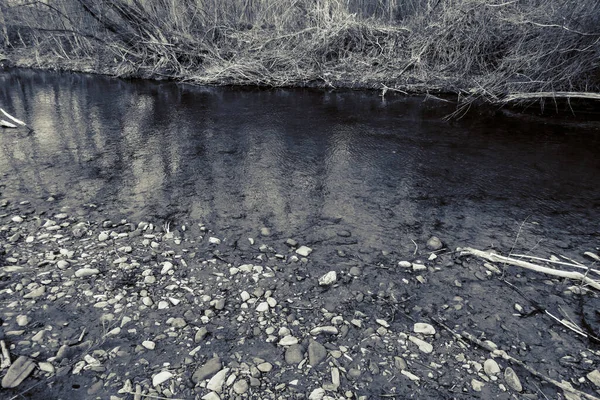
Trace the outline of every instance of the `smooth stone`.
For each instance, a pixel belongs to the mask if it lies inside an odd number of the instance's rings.
[[[360,267],[355,266],[350,268],[349,273],[352,276],[360,276],[362,272],[362,271]]]
[[[588,380],[589,380],[597,386],[600,387],[600,371],[596,369],[587,374],[586,376]]]
[[[152,379],[152,385],[155,387],[165,382],[170,379],[174,376],[171,372],[167,371],[162,371],[154,376]]]
[[[221,243],[221,240],[215,237],[210,237],[209,239],[209,243],[218,245],[219,244]]]
[[[471,385],[472,389],[476,392],[481,392],[483,388],[485,385],[484,383],[476,379],[472,379],[471,381]]]
[[[336,271],[329,271],[329,272],[319,278],[319,282],[318,280],[320,286],[327,286],[332,284],[336,282],[337,280],[337,276]]]
[[[68,261],[64,260],[59,260],[56,265],[59,269],[64,270],[68,268],[70,264],[69,263]]]
[[[205,395],[200,399],[204,400],[221,400],[220,396],[218,394],[214,392],[211,392]]]
[[[171,321],[170,325],[175,328],[183,328],[188,325],[187,324],[187,323],[183,318],[177,317],[179,318],[175,318]]]
[[[318,389],[314,389],[310,394],[308,399],[311,400],[322,400],[324,397],[326,393],[326,391],[322,388],[316,388]]]
[[[314,367],[320,363],[326,358],[327,354],[327,350],[323,345],[318,342],[314,340],[310,340],[308,347],[309,365]]]
[[[196,344],[201,342],[206,336],[208,333],[208,331],[206,327],[203,326],[197,330],[195,335],[194,337],[194,341]]]
[[[237,394],[243,394],[247,392],[249,388],[249,386],[248,382],[244,379],[239,379],[234,383],[233,388],[234,392]]]
[[[148,340],[144,341],[143,340],[142,345],[143,347],[149,350],[154,350],[156,346],[155,342]]]
[[[84,277],[91,276],[99,274],[100,271],[98,269],[92,268],[80,268],[82,269],[78,269],[75,273],[75,276],[79,278]]]
[[[389,323],[385,320],[381,319],[376,319],[376,323],[377,323],[385,328],[389,328],[390,327]]]
[[[441,241],[438,237],[434,236],[432,236],[427,242],[427,248],[433,251],[440,250],[443,246],[442,242]]]
[[[16,319],[17,325],[21,327],[28,325],[30,321],[30,319],[28,316],[24,315],[20,315],[16,317]]]
[[[197,384],[198,383],[213,376],[222,369],[221,361],[219,357],[214,357],[208,361],[202,366],[195,370],[192,376],[192,381]]]
[[[322,333],[327,334],[336,335],[338,334],[338,330],[336,327],[332,326],[323,326],[321,327],[317,327],[312,329],[310,332],[311,335],[316,336]]]
[[[413,329],[414,332],[429,335],[435,335],[436,331],[435,328],[431,325],[427,323],[415,323]]]
[[[55,369],[53,365],[49,362],[39,362],[38,365],[41,371],[52,374],[55,372]]]
[[[290,335],[286,335],[288,336],[284,336],[278,343],[280,345],[285,346],[289,346],[297,344],[299,342],[298,338],[295,337]]]
[[[23,222],[23,218],[19,216],[13,216],[11,220],[16,223],[20,223]]]
[[[307,257],[311,254],[313,250],[310,248],[306,246],[300,246],[296,251],[297,254],[303,257]]]
[[[98,239],[100,242],[105,241],[109,239],[109,234],[106,232],[101,232],[98,237]]]
[[[216,373],[209,381],[207,384],[207,389],[211,390],[219,394],[222,390],[223,385],[225,381],[226,376],[230,369],[228,368],[224,368]]]
[[[499,366],[497,362],[495,360],[491,359],[486,359],[483,365],[484,371],[488,376],[492,376],[497,375],[501,371]]]
[[[260,302],[256,308],[256,311],[259,312],[265,312],[269,310],[269,304],[266,302]]]
[[[287,364],[294,365],[298,365],[304,358],[304,350],[301,344],[295,344],[290,346],[286,349],[285,356],[285,360]]]
[[[262,227],[260,232],[262,236],[270,236],[271,234],[270,229],[266,227]]]
[[[420,339],[413,336],[409,336],[409,340],[413,343],[418,346],[419,350],[427,354],[431,353],[433,350],[433,346],[430,344]]]
[[[268,362],[264,362],[262,363],[257,365],[257,369],[262,372],[265,373],[266,373],[270,372],[273,368],[272,364],[271,364]]]
[[[514,371],[511,367],[507,367],[505,370],[504,374],[504,378],[508,386],[510,387],[514,390],[520,393],[523,389],[520,380]]]
[[[20,356],[13,362],[3,378],[1,384],[3,388],[14,388],[20,385],[32,372],[35,368],[36,365],[34,361],[28,357],[24,356]]]
[[[45,293],[46,288],[45,286],[41,286],[33,290],[27,294],[22,297],[25,299],[30,299],[37,298],[41,296]]]
[[[399,267],[406,268],[410,268],[412,267],[412,263],[407,261],[400,261],[398,264]]]

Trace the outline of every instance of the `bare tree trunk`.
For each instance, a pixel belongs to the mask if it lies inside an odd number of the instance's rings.
[[[0,48],[6,48],[11,45],[10,44],[9,38],[8,36],[7,29],[4,16],[5,0],[0,0],[0,30],[1,28],[0,37]]]

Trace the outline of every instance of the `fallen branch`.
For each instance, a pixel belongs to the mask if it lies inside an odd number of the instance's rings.
[[[4,109],[0,108],[0,112],[6,116],[7,118],[11,120],[18,125],[24,126],[28,128],[31,132],[32,131],[34,130],[26,124],[26,123],[21,120],[20,120],[6,112]],[[4,120],[0,120],[0,126],[11,128],[16,128],[18,127],[14,124]]]
[[[565,98],[569,99],[574,98],[600,100],[600,93],[582,92],[536,92],[534,93],[515,93],[507,95],[501,102],[507,103],[508,102],[518,100],[536,99],[545,98]]]
[[[559,261],[555,261],[550,259],[546,259],[539,257],[532,256],[519,254],[512,254],[513,257],[523,258],[527,258],[533,260],[542,261],[559,265],[570,266],[576,268],[578,268],[588,270],[597,274],[600,274],[600,270],[589,268],[579,263],[575,264],[576,263],[568,263]]]
[[[571,393],[586,399],[593,400],[600,400],[599,398],[576,389],[561,382],[555,380],[541,373],[519,360],[508,354],[506,351],[494,348],[488,344],[480,340],[471,334],[465,331],[459,334],[438,319],[432,317],[431,319],[436,323],[449,332],[457,339],[470,342],[473,344],[490,352],[495,356],[499,356],[506,360],[523,368],[535,376],[557,387],[565,392]]]
[[[458,250],[461,256],[464,255],[471,255],[479,257],[492,262],[504,263],[547,274],[564,278],[578,280],[589,285],[597,290],[600,290],[600,282],[592,279],[581,273],[574,271],[564,271],[542,266],[528,262],[500,255],[487,251],[483,251],[470,248],[463,248]]]
[[[2,119],[1,121],[0,119],[0,126],[7,128],[17,128],[17,126],[7,121]]]

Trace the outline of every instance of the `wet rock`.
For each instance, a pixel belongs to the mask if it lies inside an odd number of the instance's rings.
[[[292,365],[296,365],[300,363],[304,358],[304,350],[302,346],[298,344],[296,344],[289,346],[286,350],[285,355],[285,359],[286,363]]]
[[[441,241],[438,237],[434,236],[432,236],[427,242],[427,248],[430,250],[435,251],[440,250],[443,246],[442,242]]]
[[[507,367],[505,370],[504,374],[504,378],[508,386],[514,390],[520,393],[523,389],[520,380],[514,371],[511,367]]]
[[[142,345],[143,347],[149,350],[154,350],[156,346],[156,343],[152,341],[148,340],[144,341],[143,340]]]
[[[314,367],[320,363],[326,358],[327,354],[327,350],[323,345],[318,342],[314,340],[310,340],[308,347],[309,365]]]
[[[221,361],[219,357],[214,357],[208,361],[202,366],[195,370],[192,376],[192,381],[196,384],[202,381],[211,377],[219,371],[221,370],[222,366]]]
[[[273,368],[272,364],[271,364],[268,362],[264,362],[257,365],[257,369],[261,372],[266,373],[270,372]]]
[[[335,271],[329,271],[329,272],[319,278],[319,285],[322,286],[328,286],[336,282],[337,280],[337,275]]]
[[[313,250],[310,248],[306,246],[300,246],[296,251],[297,254],[303,257],[307,257],[311,254]]]
[[[14,388],[18,386],[31,374],[34,369],[36,365],[34,361],[28,357],[20,356],[12,364],[6,373],[1,382],[2,388]]]

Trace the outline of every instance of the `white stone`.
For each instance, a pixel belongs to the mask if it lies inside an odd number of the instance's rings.
[[[170,379],[174,376],[171,372],[167,371],[162,371],[154,376],[152,379],[152,383],[155,387],[165,382]]]
[[[319,285],[323,286],[327,286],[332,284],[336,282],[337,280],[337,276],[336,271],[329,271],[329,272],[319,278]]]
[[[493,376],[498,374],[499,372],[500,374],[500,368],[496,361],[492,359],[488,359],[484,362],[483,369],[484,367],[484,372],[489,376]]]
[[[211,378],[207,384],[206,388],[219,394],[222,390],[223,385],[225,381],[226,376],[230,370],[230,368],[224,368],[218,372]]]
[[[19,216],[14,216],[13,218],[12,216],[12,221],[16,223],[20,223],[23,222],[23,218]]]
[[[280,345],[285,346],[290,346],[298,343],[299,341],[296,337],[289,335],[288,336],[284,336],[279,342]]]
[[[597,369],[595,369],[587,374],[586,376],[588,380],[589,380],[593,383],[598,387],[600,387],[600,371]]]
[[[401,373],[403,375],[407,377],[412,381],[419,381],[420,379],[419,377],[410,372],[406,370],[402,370]]]
[[[161,274],[166,274],[173,268],[173,264],[170,262],[164,262],[161,270]]]
[[[39,362],[38,365],[41,371],[49,373],[51,373],[51,374],[55,372],[55,369],[53,365],[49,362]]]
[[[398,264],[398,266],[404,268],[408,268],[412,267],[412,263],[411,263],[407,261],[400,261]]]
[[[28,316],[24,315],[20,315],[16,317],[16,319],[17,325],[21,327],[28,325],[30,321],[30,319]]]
[[[75,276],[80,278],[83,277],[91,276],[99,274],[100,271],[98,269],[92,268],[80,268],[82,269],[78,269],[75,273]]]
[[[409,336],[409,340],[413,343],[418,346],[419,350],[427,354],[431,353],[433,350],[433,346],[430,344],[418,338],[413,336]]]
[[[246,291],[242,291],[240,294],[240,296],[243,302],[244,302],[248,301],[251,297],[249,293]]]
[[[333,335],[337,335],[338,334],[338,330],[336,327],[332,326],[320,326],[322,327],[317,327],[312,329],[310,332],[311,335],[316,336],[322,333]]]
[[[313,250],[310,248],[306,246],[300,246],[295,252],[301,256],[305,257],[309,256],[312,252]]]
[[[211,392],[205,395],[200,399],[204,400],[221,400],[219,395],[218,394],[214,392]]]
[[[269,310],[269,304],[266,302],[260,302],[256,308],[256,311],[261,312],[267,312],[265,311]]]
[[[380,325],[386,328],[389,328],[390,326],[388,322],[382,319],[376,319],[376,322]]]
[[[326,391],[322,388],[316,388],[318,389],[314,389],[309,396],[309,400],[322,400],[325,395]]]
[[[142,346],[150,350],[154,350],[156,346],[155,342],[148,340],[142,342]]]
[[[98,240],[102,242],[103,241],[105,241],[109,239],[109,234],[106,232],[101,232],[98,237]]]
[[[413,329],[414,332],[429,335],[435,335],[436,331],[435,328],[431,325],[427,323],[415,323]]]
[[[158,302],[158,309],[161,310],[169,308],[168,302],[163,300]]]
[[[169,297],[168,300],[175,306],[177,305],[182,301],[176,298],[170,297]]]
[[[220,245],[221,241],[219,238],[213,237],[209,237],[209,243],[218,245],[219,243]]]
[[[271,308],[274,308],[277,304],[277,303],[276,299],[272,297],[268,297],[266,300],[268,304]]]

